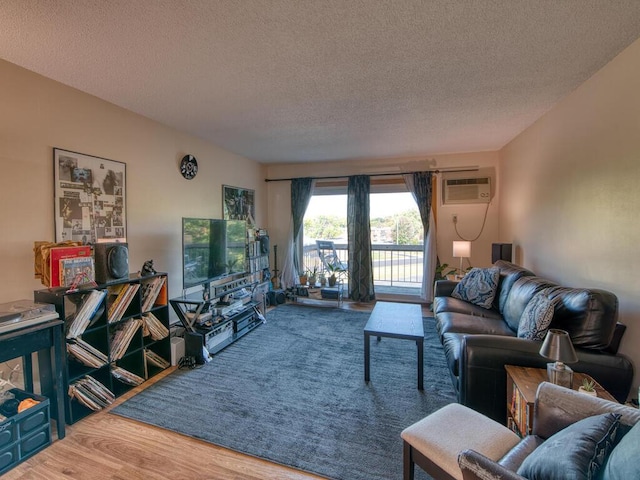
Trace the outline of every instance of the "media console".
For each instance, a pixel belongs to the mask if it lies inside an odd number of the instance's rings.
[[[217,282],[209,287],[211,295],[203,295],[200,291],[172,299],[170,303],[186,331],[185,336],[186,346],[196,344],[196,350],[204,346],[209,353],[213,355],[251,331],[264,321],[265,306],[265,292],[260,287],[260,283],[251,275],[233,277]],[[198,351],[195,358],[199,358]]]

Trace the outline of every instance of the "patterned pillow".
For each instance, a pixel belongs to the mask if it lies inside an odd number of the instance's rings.
[[[547,294],[546,288],[533,296],[523,311],[519,321],[517,337],[526,339],[543,341],[553,318],[556,305],[561,298],[557,297],[550,299]]]
[[[500,269],[497,267],[484,268],[474,268],[466,274],[456,286],[451,296],[471,303],[487,309],[491,308],[497,291]]]
[[[607,459],[613,448],[618,432],[620,414],[607,413],[585,418],[571,425],[551,436],[527,457],[517,471],[519,475],[531,480],[550,480],[559,479],[592,480],[598,477],[598,472]]]

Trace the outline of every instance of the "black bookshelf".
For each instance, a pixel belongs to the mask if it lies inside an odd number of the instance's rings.
[[[169,331],[168,277],[166,273],[157,274],[143,277],[132,275],[124,279],[70,292],[64,287],[39,290],[34,292],[34,301],[53,304],[60,317],[65,323],[64,331],[67,347],[65,354],[64,382],[65,390],[89,376],[101,384],[117,398],[136,386],[113,377],[113,371],[119,367],[135,376],[137,381],[144,381],[156,375],[169,366],[171,357]],[[69,345],[81,340],[107,357],[103,364],[90,366],[79,361],[69,350]],[[68,394],[65,401],[65,419],[67,424],[72,424],[96,411]],[[154,339],[144,333],[144,324],[150,314],[162,325],[158,329],[167,332],[166,337]],[[116,331],[128,328],[132,331],[138,325],[128,342],[124,342],[117,355],[114,342]],[[72,327],[89,300],[93,306],[85,327],[80,329],[80,333]],[[123,313],[118,319],[110,322],[111,314],[119,304]],[[122,297],[118,300],[118,293],[130,287],[129,298]],[[147,295],[156,296],[152,303],[143,308]],[[95,301],[98,296],[94,292],[103,292],[99,302]],[[156,362],[160,358],[162,367],[151,361],[150,356]],[[152,290],[155,281],[157,291]]]

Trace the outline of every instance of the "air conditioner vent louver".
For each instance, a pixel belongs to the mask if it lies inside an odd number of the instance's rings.
[[[484,203],[490,202],[491,196],[491,183],[489,177],[480,177],[477,178],[448,179],[444,180],[444,204]]]

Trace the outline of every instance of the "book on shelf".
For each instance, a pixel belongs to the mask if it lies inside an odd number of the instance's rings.
[[[149,349],[144,349],[144,352],[146,360],[153,365],[160,368],[165,369],[170,366],[170,362],[169,362],[151,350]]]
[[[95,281],[95,275],[94,260],[92,256],[86,257],[78,257],[62,259],[60,260],[59,285],[67,287],[73,285],[75,281],[80,275],[80,281],[76,284],[81,285]]]
[[[166,276],[159,276],[154,278],[151,281],[142,283],[142,311],[145,312],[152,309],[157,300],[162,288],[166,281]]]
[[[113,361],[122,358],[126,352],[135,334],[142,324],[142,320],[140,319],[133,318],[126,321],[115,330],[111,339],[111,360]]]
[[[113,366],[111,372],[112,376],[121,382],[128,385],[137,386],[143,383],[145,379],[123,368],[118,366]]]
[[[121,284],[113,287],[109,287],[110,295],[114,298],[109,307],[108,314],[108,323],[115,323],[122,319],[128,307],[131,303],[140,287],[139,283],[132,283],[130,284]]]
[[[265,268],[269,268],[269,260],[268,256],[258,256],[260,257],[250,258],[250,272],[255,273],[264,270]]]
[[[248,255],[251,257],[256,257],[262,255],[261,246],[261,241],[251,240],[248,244],[248,251],[249,251]]]
[[[162,323],[151,311],[142,315],[143,325],[143,336],[149,336],[156,341],[165,338],[169,335],[169,329],[165,327]]]
[[[109,357],[100,351],[80,338],[76,338],[68,340],[67,345],[67,350],[69,354],[81,363],[89,367],[95,368],[99,368],[107,364]]]
[[[102,290],[92,290],[87,294],[85,294],[81,305],[77,310],[75,315],[71,321],[68,328],[66,338],[75,338],[81,335],[91,323],[92,319],[100,307],[106,295],[106,291]]]
[[[68,394],[70,397],[74,398],[90,409],[96,411],[100,410],[109,405],[115,400],[115,395],[105,386],[89,375],[85,376],[69,385]]]

